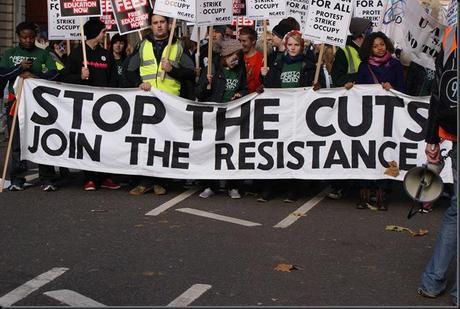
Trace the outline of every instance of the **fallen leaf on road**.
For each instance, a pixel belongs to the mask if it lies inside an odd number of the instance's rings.
[[[389,167],[385,170],[384,174],[387,175],[394,177],[397,177],[400,173],[397,163],[398,162],[392,161],[387,163],[389,164]]]
[[[136,225],[133,227],[140,228],[145,226],[142,224],[137,224],[139,225]]]
[[[282,264],[278,264],[274,269],[275,270],[283,272],[290,272],[294,270],[302,270],[304,269],[296,265],[291,264],[287,264],[281,263]]]
[[[155,272],[149,271],[144,271],[142,274],[142,275],[147,276],[154,276],[155,274]]]
[[[415,232],[408,228],[394,225],[387,225],[385,229],[385,230],[390,231],[402,232],[405,231],[412,235],[413,236],[423,236],[427,234],[428,232],[428,230],[424,229],[419,229],[419,231],[417,232]]]
[[[291,214],[294,216],[299,216],[297,217],[303,216],[307,216],[305,214],[299,213],[294,212],[294,213]]]

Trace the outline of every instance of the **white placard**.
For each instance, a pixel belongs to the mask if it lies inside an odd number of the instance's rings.
[[[160,15],[164,16],[178,19],[186,21],[195,22],[196,20],[196,0],[154,0],[154,7],[153,12]]]
[[[48,0],[48,40],[81,40],[80,27],[80,19],[77,17],[73,18],[65,17],[65,18],[60,16],[60,0]],[[88,18],[83,17],[84,22],[86,22]]]
[[[318,41],[329,44],[342,47],[346,46],[346,41],[349,31],[349,27],[353,10],[354,0],[310,0],[310,2],[305,30],[305,36],[311,40]]]
[[[372,26],[374,31],[377,29],[380,18],[382,11],[388,0],[355,0],[355,6],[354,10],[353,17],[359,17],[368,19],[372,21]]]
[[[246,0],[246,16],[251,19],[257,20],[266,19],[285,17],[286,9],[286,1],[272,0]]]
[[[300,25],[300,31],[304,34],[306,29],[305,29],[307,18],[308,10],[308,6],[309,0],[287,0],[286,3],[286,17],[292,17],[296,19],[299,23]]]
[[[196,22],[200,25],[214,25],[231,24],[233,17],[233,11],[232,2],[227,0],[197,0],[197,5]]]

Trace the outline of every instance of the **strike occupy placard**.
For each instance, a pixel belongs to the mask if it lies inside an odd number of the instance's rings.
[[[356,0],[356,3],[353,16],[356,17],[366,18],[372,21],[373,30],[376,31],[377,29],[381,14],[388,0]]]
[[[233,6],[231,1],[225,0],[197,0],[197,23],[201,25],[208,25],[229,24],[232,22],[233,16]]]
[[[178,19],[191,22],[196,22],[196,0],[155,0],[154,13],[164,16]]]
[[[110,32],[118,32],[118,31],[114,14],[112,7],[112,5],[111,0],[101,0],[102,10],[102,15],[100,19],[106,26],[107,31]]]
[[[310,0],[307,18],[307,22],[305,28],[305,37],[315,41],[319,41],[324,43],[342,47],[345,46],[352,14],[354,0]]]
[[[286,1],[272,0],[246,0],[246,14],[248,18],[257,20],[284,17],[286,12]]]
[[[60,0],[48,0],[48,40],[81,40],[80,26],[80,22],[78,18],[61,17],[60,8]],[[83,22],[87,21],[85,18]]]
[[[151,11],[152,7],[150,0],[111,0],[112,4],[112,8],[114,13],[117,26],[119,34],[124,34],[142,30],[150,27],[149,16],[149,12]]]
[[[65,17],[80,16],[89,17],[98,16],[102,16],[102,10],[100,0],[60,0],[60,6],[61,16]]]
[[[407,170],[425,163],[425,137],[430,97],[411,97],[397,92],[384,90],[380,85],[356,85],[350,90],[335,88],[313,91],[311,87],[291,89],[267,89],[261,94],[254,93],[229,103],[210,103],[190,101],[153,88],[151,92],[134,89],[101,88],[61,83],[39,79],[25,79],[17,116],[20,127],[21,159],[38,163],[101,172],[185,179],[387,179],[402,180]],[[447,160],[441,175],[446,182],[452,182],[451,160]],[[398,165],[399,175],[386,175],[387,169],[393,161]],[[441,147],[450,150],[451,142],[444,142]]]

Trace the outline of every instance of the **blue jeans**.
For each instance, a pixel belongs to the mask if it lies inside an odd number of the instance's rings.
[[[436,242],[433,255],[424,272],[421,278],[420,288],[428,294],[434,297],[438,295],[446,289],[447,283],[446,275],[449,267],[452,262],[456,262],[457,252],[457,180],[457,143],[453,143],[453,148],[451,154],[451,159],[454,178],[454,193],[451,199],[450,207],[445,212],[442,223]],[[455,283],[450,293],[455,304],[457,304],[457,292],[458,270],[456,268],[456,274]]]

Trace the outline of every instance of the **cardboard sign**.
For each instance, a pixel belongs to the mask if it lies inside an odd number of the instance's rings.
[[[354,0],[310,0],[310,3],[308,11],[307,22],[305,28],[305,37],[311,40],[342,47],[346,46],[346,42],[353,9]]]
[[[60,0],[48,0],[48,40],[81,40],[80,27],[80,23],[79,18],[65,18],[61,17],[60,8]],[[82,21],[85,22],[86,18]]]
[[[102,10],[102,15],[100,19],[106,26],[107,32],[118,32],[118,31],[114,14],[112,7],[112,5],[111,0],[101,0]]]
[[[60,0],[60,9],[62,17],[85,16],[83,17],[102,16],[102,10],[100,0]]]
[[[359,17],[368,19],[372,21],[372,26],[375,32],[376,28],[377,29],[380,16],[388,0],[356,0],[356,4],[354,10],[353,17]]]
[[[247,5],[246,8],[246,14],[248,18],[257,20],[275,18],[284,17],[286,12],[286,1],[272,0],[246,0]]]
[[[196,0],[156,0],[154,7],[154,13],[164,16],[178,19],[192,22],[196,22]]]
[[[201,25],[207,25],[230,24],[233,18],[233,14],[232,7],[233,7],[232,2],[223,0],[197,0],[197,12],[196,16],[197,18],[197,23]]]
[[[118,32],[122,35],[124,34],[142,30],[150,27],[149,12],[151,12],[152,6],[150,0],[112,0],[112,6],[115,17],[116,23],[118,27]]]
[[[295,18],[299,23],[301,32],[305,33],[305,27],[307,18],[308,10],[308,6],[309,0],[287,0],[286,3],[286,17],[290,16],[291,17]]]

